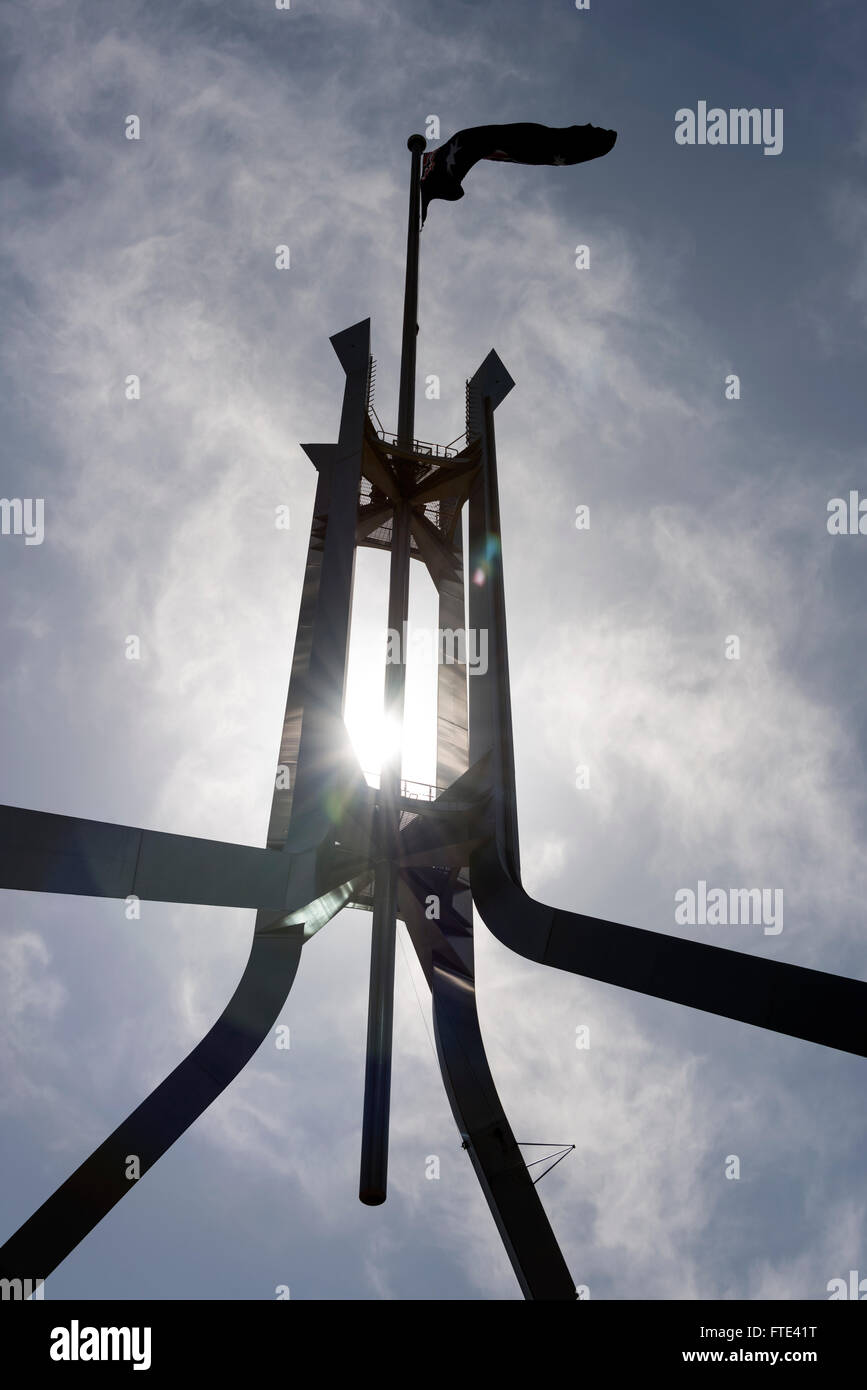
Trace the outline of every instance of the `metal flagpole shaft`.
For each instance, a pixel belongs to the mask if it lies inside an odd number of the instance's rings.
[[[363,1203],[376,1206],[386,1200],[392,1050],[397,870],[393,859],[399,830],[406,653],[403,647],[408,608],[411,506],[400,498],[394,503],[389,586],[388,619],[389,634],[399,634],[396,662],[393,641],[389,645],[390,661],[386,663],[384,700],[386,739],[381,771],[380,804],[380,855],[375,868],[364,1102],[359,1195]],[[412,135],[406,143],[412,154],[409,203],[405,291],[398,413],[397,447],[413,448],[414,424],[420,213],[421,156],[427,142],[422,135]]]
[[[412,154],[407,245],[405,292],[398,414],[398,443],[411,446],[413,441],[414,428],[419,249],[420,237],[420,193],[421,157],[426,145],[425,137],[415,134],[408,139],[407,146]]]

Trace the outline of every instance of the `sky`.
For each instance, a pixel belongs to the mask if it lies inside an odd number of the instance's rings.
[[[343,377],[328,336],[370,316],[380,419],[395,428],[410,134],[516,120],[617,129],[611,155],[573,169],[477,164],[458,204],[432,203],[422,238],[417,371],[440,378],[440,399],[418,398],[416,435],[445,444],[464,429],[464,383],[494,346],[517,384],[496,414],[522,866],[528,892],[556,906],[864,979],[867,538],[828,534],[828,501],[865,489],[866,150],[863,8],[847,0],[680,3],[418,0],[211,0],[8,0],[2,12],[1,497],[44,499],[44,538],[0,535],[0,798],[8,804],[260,846],[264,844],[316,478],[299,442],[336,439]],[[577,1146],[538,1188],[574,1278],[598,1299],[826,1299],[829,1280],[867,1269],[863,1060],[538,966],[509,952],[476,920],[477,996],[489,1062],[517,1139]],[[429,994],[401,926],[397,962],[389,1202],[373,1209],[357,1202],[370,917],[346,910],[309,943],[280,1022],[291,1027],[288,1051],[268,1039],[236,1082],[47,1280],[46,1298],[271,1299],[285,1285],[294,1299],[515,1299],[521,1295],[451,1117],[431,1045]],[[197,1042],[221,1012],[248,958],[253,913],[149,902],[129,921],[122,902],[0,891],[0,1235],[11,1234]],[[347,719],[365,763],[383,675],[386,557],[359,552]],[[784,927],[675,925],[675,894],[698,885],[781,889]],[[676,112],[697,106],[783,110],[783,150],[676,143]],[[431,671],[413,669],[404,775],[432,781]],[[436,623],[431,583],[413,574],[413,622]]]

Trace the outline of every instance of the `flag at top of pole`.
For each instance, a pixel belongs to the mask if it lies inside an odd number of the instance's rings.
[[[589,125],[554,128],[535,123],[513,123],[472,128],[459,131],[435,151],[424,155],[421,177],[421,210],[424,223],[429,202],[436,197],[455,202],[464,196],[462,180],[472,166],[481,159],[537,165],[572,165],[603,156],[612,149],[617,137],[615,131]]]

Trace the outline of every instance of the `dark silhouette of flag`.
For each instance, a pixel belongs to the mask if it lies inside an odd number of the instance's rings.
[[[572,165],[605,155],[612,149],[617,137],[616,132],[591,125],[554,128],[535,123],[514,123],[485,126],[461,130],[433,152],[424,155],[421,179],[422,222],[424,222],[429,202],[436,197],[454,202],[464,196],[462,180],[472,166],[481,159],[537,165]]]

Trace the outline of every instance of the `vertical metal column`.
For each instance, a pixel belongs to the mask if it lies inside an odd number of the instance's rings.
[[[342,719],[353,590],[357,513],[367,401],[366,385],[369,360],[370,322],[365,320],[332,337],[331,342],[346,375],[338,443],[303,445],[320,474],[322,493],[317,488],[317,500],[326,506],[322,559],[315,601],[310,611],[309,652],[302,684],[303,713],[298,730],[297,765],[291,799],[290,839],[284,852],[293,856],[296,899],[289,906],[315,901],[323,890],[320,859],[334,848],[335,822],[351,796],[367,792]]]
[[[468,765],[468,725],[467,664],[461,661],[441,662],[438,667],[437,686],[437,785],[444,788],[449,786],[466,772]],[[438,619],[440,632],[466,629],[462,526],[459,518],[451,548],[453,560],[452,572],[443,572],[438,583]]]
[[[394,972],[396,933],[396,869],[394,861],[399,829],[405,675],[404,633],[408,610],[411,505],[402,498],[395,501],[392,532],[388,613],[388,630],[399,635],[399,661],[386,663],[384,701],[387,741],[381,772],[379,843],[375,872],[364,1102],[359,1197],[364,1204],[377,1205],[386,1200],[392,1049]],[[414,430],[420,205],[421,155],[426,145],[425,137],[413,134],[407,143],[412,155],[408,218],[406,273],[398,416],[398,446],[412,447]]]

